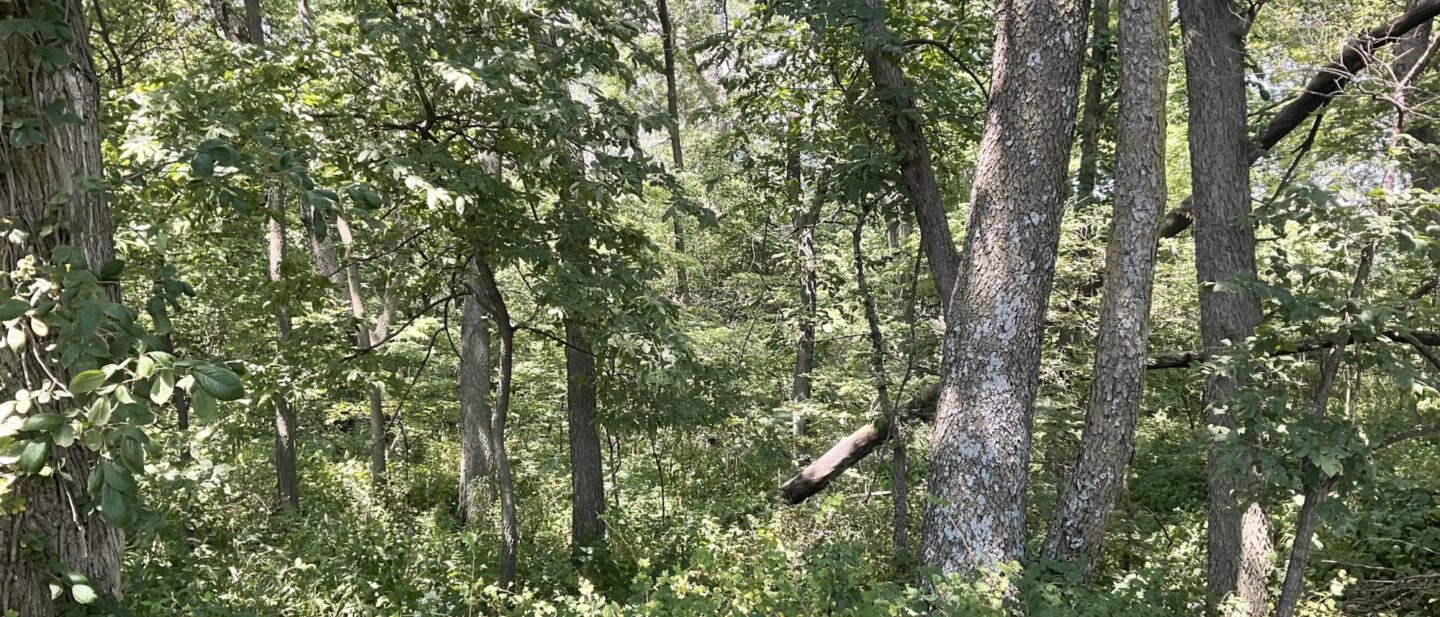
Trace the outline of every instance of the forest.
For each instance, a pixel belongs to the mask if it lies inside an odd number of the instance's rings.
[[[0,0],[0,616],[903,615],[1269,616],[1440,615],[1440,30],[1440,0]]]

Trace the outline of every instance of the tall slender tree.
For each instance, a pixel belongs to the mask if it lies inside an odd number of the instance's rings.
[[[587,344],[584,327],[572,322],[566,322],[565,330],[567,425],[569,429],[569,456],[571,468],[572,506],[572,551],[577,555],[587,549],[596,547],[603,539],[605,532],[603,516],[606,504],[604,496],[604,477],[596,416],[596,378],[595,357]]]
[[[1163,0],[1131,0],[1121,3],[1118,22],[1119,46],[1119,103],[1116,154],[1116,187],[1097,340],[1085,422],[1076,462],[1061,492],[1042,551],[1048,558],[1065,561],[1082,561],[1087,576],[1092,573],[1099,557],[1109,515],[1124,482],[1134,450],[1135,424],[1140,406],[1149,335],[1149,315],[1156,251],[1154,231],[1167,200],[1165,173],[1165,105],[1168,71],[1168,3]]]
[[[1256,275],[1255,233],[1247,219],[1251,201],[1249,170],[1251,150],[1248,139],[1245,82],[1245,41],[1248,24],[1243,9],[1232,0],[1182,0],[1179,5],[1184,45],[1189,111],[1189,144],[1195,220],[1196,271],[1200,287],[1201,336],[1208,353],[1220,353],[1227,345],[1244,343],[1261,321],[1259,298],[1246,285],[1221,292],[1215,284]],[[1208,491],[1207,590],[1213,608],[1233,593],[1248,604],[1249,615],[1268,611],[1265,576],[1269,569],[1269,521],[1260,505],[1247,497],[1253,484],[1252,455],[1245,445],[1216,440],[1210,445],[1207,462]],[[1206,379],[1203,402],[1210,425],[1235,430],[1235,415],[1230,409],[1243,382],[1239,371],[1216,371]]]
[[[661,27],[666,87],[666,106],[669,117],[668,129],[673,169],[674,173],[679,174],[685,172],[685,162],[683,152],[681,130],[682,122],[679,107],[679,95],[676,71],[677,43],[667,0],[657,0],[657,12]],[[684,227],[678,209],[672,213],[672,231],[675,250],[683,258],[686,252]],[[676,266],[677,286],[677,298],[681,305],[689,304],[690,299],[689,279],[687,268],[683,264]]]
[[[474,526],[486,511],[488,498],[493,489],[494,467],[491,416],[492,412],[490,394],[492,375],[491,340],[489,320],[485,310],[484,289],[473,281],[463,301],[459,367],[460,438],[458,513],[464,524]]]

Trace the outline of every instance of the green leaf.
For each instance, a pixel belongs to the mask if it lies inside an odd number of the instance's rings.
[[[162,405],[166,403],[170,400],[173,393],[174,385],[174,373],[170,370],[162,370],[157,374],[150,391],[150,397],[151,401],[158,405]]]
[[[155,360],[148,354],[140,357],[137,361],[137,367],[135,373],[136,379],[145,379],[149,377],[153,374],[155,366]]]
[[[195,412],[197,417],[202,421],[209,422],[214,421],[218,416],[218,407],[216,399],[208,392],[203,389],[194,389],[191,393],[192,403],[192,407]]]
[[[29,303],[18,298],[12,298],[0,304],[0,321],[7,321],[23,315],[31,308]]]
[[[70,447],[76,441],[76,435],[73,426],[67,422],[61,426],[55,434],[53,441],[57,446],[64,448]]]
[[[244,394],[244,388],[238,377],[232,372],[225,368],[211,364],[198,364],[191,368],[191,373],[202,388],[219,400],[226,401],[232,401],[241,398]]]
[[[101,397],[95,400],[92,404],[87,412],[87,420],[93,425],[98,426],[102,426],[108,423],[112,415],[113,409],[109,399]]]
[[[19,428],[23,431],[36,431],[52,433],[66,422],[64,417],[53,413],[43,413],[27,417]]]
[[[93,604],[97,599],[97,595],[93,588],[87,584],[78,584],[71,587],[71,593],[77,603],[84,605]]]
[[[102,514],[106,520],[118,526],[123,526],[128,522],[129,514],[129,507],[127,496],[119,491],[108,487],[102,493],[100,508]]]
[[[18,467],[23,473],[34,474],[39,472],[43,468],[48,457],[48,442],[38,441],[30,441],[24,448],[18,463]]]
[[[96,369],[92,369],[79,373],[73,377],[69,386],[69,390],[76,395],[89,393],[101,387],[106,382],[106,376],[103,371]]]
[[[193,157],[191,162],[192,172],[198,177],[205,179],[214,178],[215,159],[210,154],[202,152],[197,154]]]

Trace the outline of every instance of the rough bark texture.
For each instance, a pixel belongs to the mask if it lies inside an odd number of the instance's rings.
[[[681,119],[679,111],[677,78],[676,73],[676,46],[674,32],[668,8],[667,0],[657,0],[657,10],[661,28],[667,95],[666,100],[667,110],[670,120],[668,128],[674,171],[677,175],[685,170],[681,136]],[[687,269],[683,264],[676,267],[677,285],[677,299],[682,305],[688,304],[690,295]],[[683,224],[677,211],[672,218],[672,229],[675,251],[683,257],[686,251]]]
[[[493,271],[482,253],[476,260],[479,287],[483,290],[487,306],[495,320],[499,337],[499,379],[491,421],[491,444],[501,508],[499,526],[501,541],[501,562],[499,584],[502,589],[512,590],[515,584],[520,538],[511,470],[505,446],[506,425],[513,382],[514,328],[504,297],[498,287]]]
[[[1085,422],[1075,464],[1060,496],[1042,551],[1050,559],[1083,562],[1086,575],[1092,573],[1100,553],[1108,520],[1125,479],[1134,448],[1135,423],[1140,406],[1149,334],[1148,324],[1156,250],[1152,232],[1166,203],[1165,160],[1165,103],[1168,73],[1168,3],[1163,0],[1123,0],[1119,7],[1119,107],[1117,123],[1116,190],[1093,371]]]
[[[1246,22],[1233,0],[1181,0],[1180,9],[1188,81],[1189,147],[1191,156],[1197,276],[1201,287],[1200,299],[1202,340],[1209,353],[1248,339],[1262,318],[1258,298],[1247,289],[1219,292],[1210,288],[1212,284],[1255,276],[1255,234],[1247,219],[1251,204],[1249,170],[1251,149],[1247,141],[1244,62]],[[1244,446],[1216,441],[1210,447],[1207,466],[1209,519],[1207,589],[1212,607],[1234,594],[1248,604],[1251,615],[1268,609],[1264,575],[1269,571],[1269,523],[1260,507],[1243,498],[1251,482],[1251,456]],[[1234,376],[1217,372],[1207,379],[1203,400],[1211,425],[1234,429],[1234,415],[1225,411],[1241,385]]]
[[[865,57],[877,97],[889,107],[889,127],[899,160],[902,177],[921,231],[921,242],[947,318],[960,260],[949,226],[920,119],[921,115],[913,100],[910,84],[896,61],[896,53],[900,48],[885,23],[885,9],[883,0],[866,0],[862,33],[865,37]]]
[[[347,261],[345,269],[345,284],[343,288],[347,293],[357,335],[357,348],[370,349],[373,340],[383,339],[385,335],[384,329],[373,333],[366,321],[366,311],[359,267],[353,248],[353,235],[345,217],[336,217],[336,227],[344,247]],[[386,446],[386,420],[383,407],[383,392],[380,385],[371,383],[368,393],[372,484],[377,489],[385,486],[387,465]]]
[[[604,538],[605,526],[602,516],[605,510],[604,481],[600,442],[596,422],[596,377],[595,360],[586,341],[583,328],[573,323],[567,323],[565,349],[567,381],[566,397],[572,496],[572,524],[571,547],[574,554],[580,554],[584,549],[598,546]]]
[[[881,417],[862,427],[843,439],[781,486],[779,490],[788,503],[797,504],[822,490],[839,475],[875,450],[890,438],[889,425],[885,418]]]
[[[814,195],[807,208],[801,209],[799,202],[798,155],[795,160],[796,178],[792,206],[794,212],[792,221],[796,238],[797,253],[801,267],[800,279],[801,319],[793,375],[791,398],[793,402],[805,402],[811,399],[811,373],[814,369],[816,320],[818,301],[817,257],[815,251],[815,235],[821,207],[828,191],[829,169],[824,170],[817,184]],[[792,435],[797,438],[806,435],[807,420],[803,411],[797,408],[792,415]]]
[[[102,177],[96,76],[86,38],[85,10],[80,0],[63,0],[59,4],[74,36],[70,42],[46,41],[67,51],[73,62],[53,71],[31,65],[32,36],[10,36],[0,43],[8,62],[0,79],[6,96],[33,102],[38,108],[57,102],[80,122],[44,124],[45,143],[16,147],[10,131],[0,132],[0,159],[9,169],[0,176],[0,236],[13,227],[30,232],[22,242],[0,242],[0,286],[14,285],[7,276],[27,254],[48,260],[55,247],[67,244],[80,252],[94,272],[114,258],[113,227],[102,192],[84,189],[76,180]],[[75,515],[73,505],[89,503],[83,483],[94,463],[94,456],[82,447],[64,449],[51,446],[49,464],[79,481],[77,486],[58,477],[22,477],[11,490],[27,504],[24,512],[0,514],[0,614],[10,610],[27,617],[50,617],[63,611],[63,603],[52,602],[48,584],[54,577],[44,563],[34,563],[36,551],[50,552],[65,566],[90,578],[99,594],[119,597],[123,534],[95,513]],[[11,399],[18,388],[38,389],[46,378],[34,357],[19,357],[0,350],[0,398]],[[0,5],[0,20],[35,18],[46,2],[19,0]],[[53,234],[41,234],[38,229],[49,221],[58,224]],[[60,380],[69,380],[62,367],[52,367]],[[63,195],[70,199],[62,203],[51,198]],[[118,287],[111,296],[118,301]]]
[[[945,572],[963,572],[1024,558],[1030,434],[1046,305],[1051,289],[1062,213],[1086,23],[1086,2],[1074,0],[1004,0],[997,7],[992,94],[979,153],[962,260],[950,309],[942,360],[942,379],[933,440],[929,488],[936,498],[925,510],[921,562]]]
[[[1092,26],[1088,72],[1085,85],[1085,96],[1082,108],[1079,130],[1080,148],[1080,158],[1077,176],[1077,197],[1080,204],[1089,204],[1094,198],[1099,156],[1099,142],[1105,71],[1110,52],[1110,0],[1093,0],[1090,19]]]
[[[1329,63],[1319,68],[1300,92],[1271,117],[1265,128],[1254,139],[1254,149],[1247,152],[1247,160],[1252,164],[1310,118],[1312,114],[1327,104],[1344,89],[1357,74],[1367,68],[1376,51],[1397,41],[1418,28],[1427,27],[1440,12],[1440,0],[1426,0],[1413,4],[1394,20],[1374,28],[1346,44],[1340,53]],[[1190,227],[1194,219],[1193,198],[1187,198],[1182,204],[1165,215],[1157,232],[1159,238],[1172,238]]]
[[[477,285],[472,285],[470,294],[463,301],[459,369],[460,439],[458,515],[466,525],[475,525],[486,513],[493,490],[494,467],[491,434],[491,407],[490,394],[492,365],[490,328],[482,299],[478,297]]]
[[[318,276],[326,278],[333,284],[341,289],[342,298],[349,299],[350,292],[346,287],[348,283],[345,272],[341,267],[334,246],[332,236],[328,235],[322,240],[314,233],[313,218],[317,215],[311,207],[302,205],[301,210],[301,215],[304,220],[310,245],[314,272]]]

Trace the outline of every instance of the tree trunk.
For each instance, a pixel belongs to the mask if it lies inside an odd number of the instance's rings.
[[[668,9],[667,0],[657,0],[658,15],[661,27],[667,96],[667,112],[670,118],[668,128],[674,172],[678,174],[683,173],[685,169],[681,137],[681,119],[679,109],[676,70],[676,47],[674,31]],[[682,264],[676,266],[677,286],[677,297],[680,304],[685,305],[690,301],[688,274],[686,267]],[[672,227],[675,251],[683,258],[686,250],[683,225],[679,211],[674,211],[672,219]]]
[[[799,203],[798,151],[796,151],[794,188],[792,194],[793,223],[801,269],[800,279],[801,315],[800,333],[798,338],[793,376],[791,400],[798,403],[809,401],[811,397],[811,373],[814,369],[815,333],[818,298],[817,258],[815,252],[815,235],[820,209],[827,192],[829,169],[824,170],[816,187],[816,192],[808,207],[802,210]],[[805,436],[807,419],[803,410],[797,408],[792,414],[792,434],[796,439]]]
[[[486,513],[493,490],[494,470],[492,442],[490,387],[492,366],[490,344],[490,331],[482,297],[483,291],[478,284],[471,284],[471,293],[464,298],[462,311],[461,342],[459,364],[460,442],[458,515],[466,525],[473,526]]]
[[[310,206],[302,205],[301,214],[309,241],[314,271],[316,275],[327,279],[341,290],[342,299],[349,301],[350,292],[346,287],[348,283],[345,270],[341,268],[334,246],[332,236],[328,235],[322,240],[314,232],[314,217],[318,215]]]
[[[1045,312],[1053,280],[1085,32],[1085,2],[1074,0],[1004,0],[997,6],[993,93],[978,157],[965,243],[948,321],[942,361],[942,378],[931,457],[930,490],[936,497],[926,509],[921,549],[922,562],[943,572],[966,572],[1024,558],[1031,420],[1036,392]]]
[[[857,290],[864,310],[871,349],[870,366],[878,403],[887,426],[893,430],[899,428],[894,402],[890,397],[889,382],[885,367],[886,349],[873,294],[867,280],[862,242],[868,211],[867,206],[858,217],[852,232],[852,248]],[[907,485],[904,481],[904,455],[903,444],[892,450],[896,455],[892,462],[892,550],[896,563],[902,563],[908,551],[908,515],[906,497]]]
[[[346,260],[344,289],[348,292],[348,298],[357,334],[357,347],[364,349],[370,348],[375,337],[366,321],[366,313],[359,269],[353,250],[354,245],[352,232],[345,217],[336,217],[336,227],[344,247]],[[383,406],[383,392],[379,383],[371,383],[368,392],[372,486],[379,491],[386,483],[387,454],[386,449],[386,421]],[[382,329],[376,336],[383,337],[384,333]]]
[[[1190,120],[1189,145],[1191,157],[1197,276],[1201,287],[1200,299],[1202,340],[1209,354],[1250,337],[1261,320],[1258,297],[1247,289],[1223,292],[1210,288],[1217,283],[1255,276],[1255,232],[1246,219],[1250,211],[1250,147],[1248,143],[1244,65],[1246,24],[1242,9],[1231,0],[1181,0],[1180,11],[1185,53]],[[1264,576],[1269,572],[1269,524],[1261,508],[1244,497],[1254,480],[1251,470],[1253,455],[1244,445],[1228,445],[1216,439],[1210,446],[1207,465],[1209,522],[1207,591],[1212,609],[1233,593],[1248,605],[1249,614],[1258,614],[1269,609]],[[1243,383],[1235,375],[1218,372],[1207,378],[1203,398],[1209,424],[1234,430],[1234,414],[1225,412]]]
[[[1080,139],[1080,158],[1077,176],[1077,197],[1080,204],[1087,205],[1093,201],[1099,160],[1099,144],[1105,71],[1109,56],[1111,43],[1109,30],[1110,14],[1110,0],[1093,0],[1090,19],[1092,26],[1092,38],[1090,42],[1089,72],[1086,78],[1085,93],[1079,129]]]
[[[491,444],[501,508],[499,527],[501,539],[501,562],[499,582],[501,588],[508,591],[514,589],[520,541],[511,469],[505,446],[505,436],[513,379],[514,341],[514,327],[503,295],[499,289],[493,271],[481,253],[476,259],[478,281],[487,301],[489,311],[495,320],[499,337],[499,380],[491,422]]]
[[[9,36],[0,43],[8,62],[0,68],[5,98],[33,103],[37,108],[55,103],[79,122],[43,123],[44,143],[15,145],[11,131],[0,132],[0,157],[8,168],[0,180],[0,220],[31,233],[0,245],[0,273],[14,272],[28,255],[47,262],[56,246],[68,245],[80,252],[93,272],[114,259],[113,229],[103,192],[78,186],[78,178],[103,178],[96,75],[88,45],[84,6],[79,0],[62,0],[59,4],[72,36],[67,41],[38,36]],[[69,448],[50,447],[49,464],[58,471],[48,477],[20,476],[9,497],[24,500],[25,510],[0,514],[0,614],[11,610],[27,617],[51,617],[65,610],[65,600],[52,601],[49,585],[55,577],[48,564],[38,564],[25,556],[33,551],[48,551],[64,567],[88,577],[98,595],[119,597],[124,533],[94,512],[77,514],[73,505],[88,502],[84,482],[96,460],[94,455],[79,445]],[[0,349],[0,398],[11,400],[18,389],[39,390],[47,380],[37,360]],[[0,5],[0,19],[47,19],[41,12],[53,3],[34,0],[19,0]],[[53,70],[34,65],[30,51],[40,43],[63,49],[72,61]],[[38,234],[39,227],[49,220],[58,223],[53,234]],[[51,365],[48,369],[64,382],[70,378],[64,368]],[[7,288],[17,282],[6,275],[0,275]],[[111,300],[119,301],[119,287],[112,287]]]
[[[1100,554],[1109,515],[1122,488],[1133,453],[1135,424],[1140,405],[1149,337],[1148,323],[1156,250],[1153,232],[1166,203],[1165,160],[1166,99],[1168,70],[1168,4],[1163,0],[1133,0],[1120,4],[1119,29],[1119,116],[1117,121],[1116,188],[1095,357],[1084,428],[1074,467],[1062,490],[1041,552],[1049,559],[1081,562],[1087,579],[1093,572]]]
[[[298,508],[299,498],[296,450],[296,435],[297,417],[287,398],[290,393],[286,377],[281,375],[272,396],[275,415],[275,465],[277,477],[277,502],[281,508],[292,509]],[[278,354],[283,357],[285,341],[292,328],[291,319],[278,291],[283,280],[282,266],[286,251],[286,230],[283,188],[271,187],[266,190],[267,211],[270,217],[267,236],[268,248],[268,273],[276,294],[272,299],[276,326],[275,336]]]
[[[921,245],[927,257],[943,310],[948,320],[960,259],[949,226],[920,119],[921,113],[911,97],[911,87],[903,72],[889,52],[897,43],[886,25],[884,0],[866,0],[867,13],[861,25],[866,45],[865,56],[877,98],[889,107],[888,123],[899,161],[903,181],[913,207],[917,223],[921,230]]]
[[[581,555],[586,549],[598,547],[605,535],[605,526],[602,516],[605,510],[604,479],[599,438],[596,423],[596,378],[595,359],[585,338],[584,331],[578,324],[567,322],[565,326],[566,333],[567,415],[572,496],[572,555]]]

